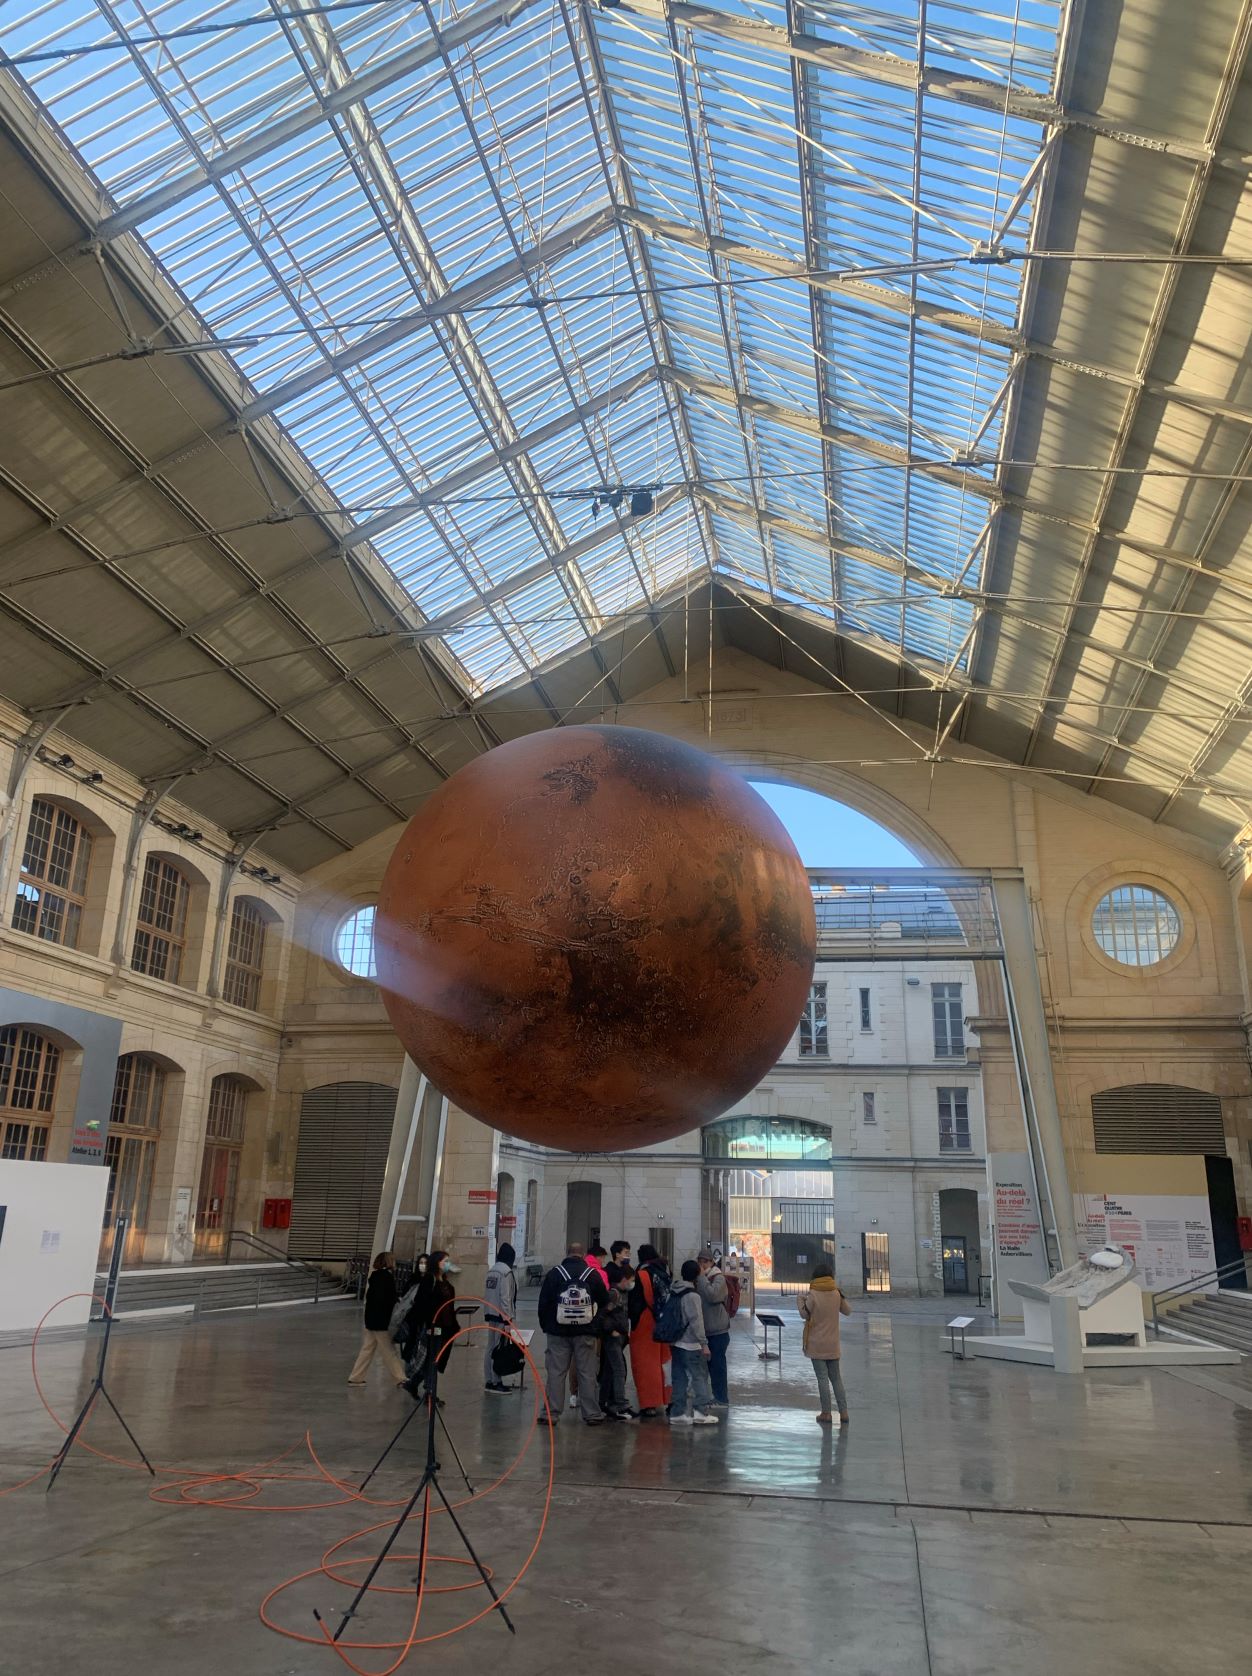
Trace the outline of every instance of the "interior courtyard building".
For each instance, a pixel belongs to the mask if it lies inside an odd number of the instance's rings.
[[[346,1390],[371,1257],[445,1250],[473,1300],[501,1241],[515,1247],[521,1324],[536,1327],[536,1280],[574,1241],[651,1243],[676,1267],[703,1250],[752,1274],[730,1336],[731,1403],[715,1435],[563,1423],[550,1439],[530,1425],[535,1376],[511,1406],[482,1400],[480,1338],[451,1353],[444,1416],[469,1477],[495,1486],[465,1522],[511,1589],[517,1641],[449,1589],[412,1629],[413,1564],[353,1619],[354,1667],[547,1670],[590,1652],[630,1676],[653,1670],[1140,1675],[1243,1669],[1252,1538],[1252,1314],[1245,1270],[1252,1226],[1252,0],[715,0],[37,0],[0,9],[0,1664],[22,1672],[341,1668],[324,1635],[381,1537],[317,1566],[327,1544],[382,1516],[352,1491],[412,1404],[389,1386]],[[786,1050],[755,1089],[699,1129],[634,1153],[563,1152],[492,1130],[456,1106],[404,1052],[377,986],[374,922],[384,871],[408,820],[461,768],[527,734],[578,724],[646,729],[699,746],[775,800],[806,792],[802,843],[819,929],[813,985]],[[1022,1295],[1110,1242],[1134,1260],[1135,1356],[1094,1333],[1031,1354]],[[853,1308],[841,1330],[850,1424],[820,1431],[796,1303],[825,1261]],[[100,1287],[120,1262],[108,1389],[157,1468],[154,1487],[101,1402],[71,1453],[51,1495],[45,1470],[96,1369]],[[407,1497],[423,1461],[412,1428],[381,1471],[386,1497]],[[760,1315],[779,1315],[782,1361],[762,1354]],[[977,1354],[943,1336],[964,1317]]]

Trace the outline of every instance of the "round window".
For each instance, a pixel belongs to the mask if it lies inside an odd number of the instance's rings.
[[[1096,906],[1091,927],[1101,951],[1120,964],[1141,967],[1157,964],[1167,958],[1177,946],[1181,935],[1181,922],[1177,908],[1164,894],[1144,885],[1122,885],[1107,893]]]
[[[370,905],[355,910],[341,921],[335,934],[334,951],[338,962],[350,973],[364,979],[375,979],[377,975],[374,941],[375,906]]]

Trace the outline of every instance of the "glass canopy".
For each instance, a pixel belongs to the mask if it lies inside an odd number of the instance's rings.
[[[0,16],[0,50],[109,197],[97,239],[141,238],[187,300],[165,339],[220,339],[242,372],[244,424],[279,423],[315,468],[351,545],[370,545],[444,634],[448,666],[471,694],[522,679],[607,626],[713,574],[748,601],[802,611],[929,673],[960,670],[975,626],[980,576],[998,510],[997,467],[1020,345],[1024,264],[976,259],[1026,237],[1043,186],[1062,7],[1047,0],[882,0],[882,4],[652,0],[594,8],[567,0],[208,0],[47,0]]]

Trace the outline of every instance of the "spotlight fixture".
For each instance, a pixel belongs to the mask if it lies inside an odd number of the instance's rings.
[[[646,489],[640,489],[632,493],[630,500],[630,511],[633,516],[643,516],[652,512],[654,507],[654,498],[652,492]]]
[[[65,753],[54,759],[54,765],[64,768],[69,768],[75,765],[73,757],[67,753]]]
[[[86,773],[83,784],[94,785],[101,783],[104,779],[103,772],[97,769]]]

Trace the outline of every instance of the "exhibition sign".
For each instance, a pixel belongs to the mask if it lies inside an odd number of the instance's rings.
[[[1044,1234],[1029,1155],[1024,1152],[993,1152],[989,1158],[992,1193],[992,1230],[995,1256],[994,1277],[996,1291],[995,1306],[997,1314],[1006,1318],[1021,1319],[1021,1302],[1006,1284],[1010,1279],[1045,1282],[1049,1275]]]
[[[1074,1196],[1080,1251],[1085,1256],[1109,1242],[1123,1247],[1132,1255],[1138,1271],[1136,1278],[1141,1290],[1156,1291],[1213,1272],[1216,1262],[1208,1197],[1105,1193]]]

